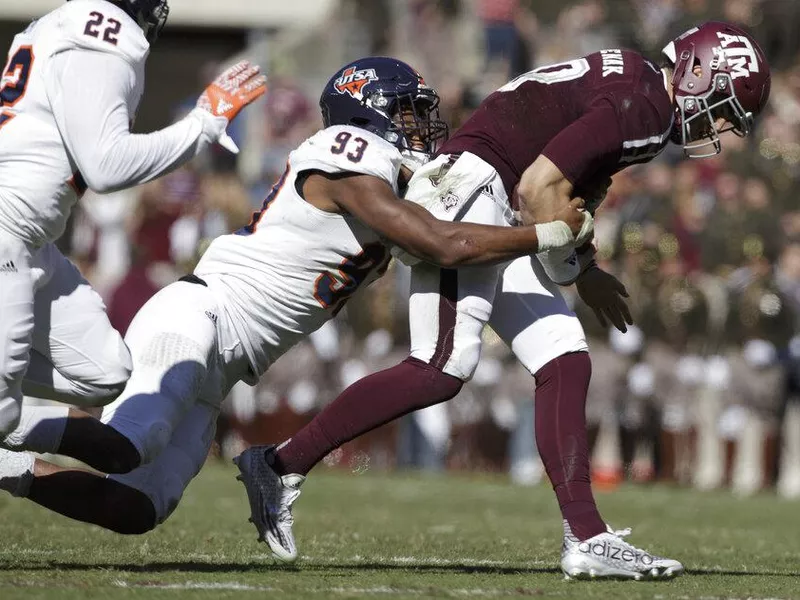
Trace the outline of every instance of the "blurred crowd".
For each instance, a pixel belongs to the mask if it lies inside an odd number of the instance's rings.
[[[793,0],[406,0],[343,0],[336,27],[362,53],[392,55],[409,61],[441,92],[443,113],[455,129],[486,95],[514,76],[535,67],[610,47],[632,47],[655,59],[665,42],[697,22],[717,18],[742,23],[757,34],[773,66],[772,99],[751,140],[725,136],[723,154],[713,159],[686,162],[673,147],[651,164],[632,167],[617,175],[597,219],[598,261],[626,284],[636,325],[626,334],[604,329],[567,288],[589,338],[594,368],[587,412],[592,433],[594,478],[598,485],[613,486],[625,481],[668,481],[705,488],[727,486],[744,495],[775,486],[786,497],[800,497],[800,336],[796,336],[800,314],[800,58],[800,3]],[[244,225],[274,178],[282,171],[288,152],[320,126],[315,95],[325,80],[304,81],[277,66],[258,118],[248,125],[259,128],[257,175],[242,179],[234,159],[219,149],[172,175],[136,190],[103,197],[86,195],[63,243],[107,302],[112,323],[123,332],[138,308],[158,289],[191,269],[209,239]],[[229,455],[246,443],[284,440],[348,385],[366,374],[401,361],[407,354],[407,269],[395,263],[387,275],[351,301],[339,317],[277,362],[257,387],[237,386],[228,400],[218,434],[220,454]],[[520,484],[535,484],[542,476],[533,438],[533,381],[487,328],[485,353],[476,376],[452,402],[420,412],[353,442],[328,457],[326,463],[356,470],[378,467],[507,471]]]

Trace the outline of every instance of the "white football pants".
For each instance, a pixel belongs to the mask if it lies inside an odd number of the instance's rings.
[[[179,281],[161,290],[143,306],[132,321],[125,338],[132,355],[133,373],[123,393],[103,411],[102,420],[130,440],[142,456],[142,466],[128,473],[109,477],[146,494],[153,503],[159,524],[175,509],[185,489],[204,464],[214,436],[220,405],[232,387],[246,372],[248,364],[241,350],[241,344],[230,332],[227,314],[204,284]]]
[[[18,425],[23,394],[84,406],[100,406],[110,401],[123,389],[131,370],[130,355],[119,333],[111,327],[102,300],[71,262],[52,243],[34,250],[12,235],[0,230],[0,443]]]
[[[563,298],[557,286],[549,280],[534,255],[496,266],[443,269],[423,263],[413,265],[409,311],[412,356],[465,381],[471,378],[479,362],[483,328],[488,324],[509,347],[530,373],[534,374],[550,361],[566,353],[588,351],[582,326]],[[445,154],[419,169],[411,180],[406,198],[422,205],[439,219],[512,227],[516,222],[500,177],[489,164],[466,151],[454,161]],[[449,160],[451,167],[445,172]]]

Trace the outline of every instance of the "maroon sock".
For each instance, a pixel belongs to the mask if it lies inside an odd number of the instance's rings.
[[[572,533],[582,541],[605,531],[606,526],[597,509],[591,488],[585,408],[588,386],[591,375],[591,362],[587,352],[578,352],[560,356],[547,364],[536,373],[535,424],[537,447],[557,497],[563,518],[569,523]]]
[[[446,374],[428,364],[413,358],[408,358],[400,364],[362,379],[349,387],[311,421],[273,454],[272,465],[279,474],[296,473],[305,475],[330,452],[350,440],[408,413],[448,400],[457,394],[463,383],[460,379]]]

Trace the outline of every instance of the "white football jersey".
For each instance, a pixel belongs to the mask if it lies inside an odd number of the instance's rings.
[[[396,148],[381,138],[365,130],[350,126],[333,126],[316,133],[290,154],[286,170],[248,226],[235,234],[222,236],[213,241],[194,272],[206,281],[218,297],[245,348],[256,376],[260,376],[284,352],[335,315],[359,286],[369,283],[383,274],[390,258],[388,249],[374,232],[352,216],[324,212],[304,200],[296,188],[298,174],[312,169],[329,173],[352,172],[383,178],[397,193],[397,180],[402,157]]]
[[[24,239],[37,245],[54,240],[62,233],[71,208],[85,189],[85,184],[63,141],[52,109],[47,82],[52,61],[61,53],[75,48],[111,54],[122,58],[132,66],[136,79],[127,93],[127,108],[132,122],[143,92],[144,66],[149,50],[149,45],[140,27],[119,7],[104,0],[73,0],[35,21],[25,31],[14,37],[0,83],[0,226]],[[103,85],[104,73],[85,73],[85,86]]]

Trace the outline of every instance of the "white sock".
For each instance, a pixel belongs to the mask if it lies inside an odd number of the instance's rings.
[[[33,477],[34,462],[35,460],[33,455],[27,452],[16,452],[0,449],[0,489],[4,490],[16,497],[27,497]]]
[[[562,519],[563,528],[564,532],[564,537],[574,537],[573,532],[572,534],[571,528],[568,521],[566,519]]]
[[[7,435],[1,445],[6,448],[18,451],[28,451],[40,453],[57,453],[66,425],[69,411],[69,407],[65,405],[53,406],[32,406],[23,404],[20,421],[16,429]]]

